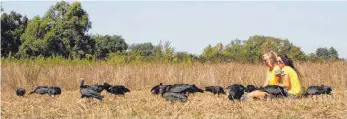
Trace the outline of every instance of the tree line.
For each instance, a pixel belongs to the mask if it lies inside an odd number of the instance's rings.
[[[31,19],[14,11],[1,14],[1,57],[6,58],[11,57],[19,59],[28,59],[38,57],[42,57],[46,58],[53,57],[60,57],[68,59],[106,60],[115,62],[130,63],[135,61],[158,62],[174,62],[178,63],[207,62],[248,62],[255,63],[262,60],[262,53],[272,50],[281,54],[285,54],[296,60],[309,61],[340,60],[337,50],[333,47],[327,48],[318,48],[315,53],[305,54],[300,47],[296,46],[287,40],[274,37],[257,35],[251,36],[246,40],[233,40],[228,44],[224,45],[220,42],[214,46],[208,45],[203,51],[202,55],[196,55],[186,52],[176,52],[174,47],[170,46],[170,42],[161,42],[157,44],[147,43],[137,43],[129,45],[122,36],[116,35],[107,35],[89,34],[88,31],[92,26],[88,13],[83,9],[80,2],[75,2],[71,4],[61,1],[50,7],[42,17],[36,16]]]

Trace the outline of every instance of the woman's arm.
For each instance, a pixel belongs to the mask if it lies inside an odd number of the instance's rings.
[[[290,87],[290,79],[288,75],[282,75],[283,79],[283,83],[282,84],[278,84],[278,86],[285,87],[286,88]]]
[[[269,84],[269,80],[266,79],[264,83],[263,87],[267,86]]]

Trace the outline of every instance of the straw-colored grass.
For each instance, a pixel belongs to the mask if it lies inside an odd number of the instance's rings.
[[[134,65],[110,66],[103,63],[90,65],[76,65],[66,64],[52,65],[46,64],[42,65],[31,63],[8,63],[2,64],[1,83],[1,114],[2,118],[166,118],[264,118],[280,118],[284,119],[311,118],[347,118],[347,99],[345,98],[347,85],[347,64],[344,62],[333,62],[324,64],[310,63],[300,63],[296,64],[298,68],[303,76],[302,80],[303,86],[325,84],[333,87],[333,96],[319,96],[315,98],[296,99],[285,99],[262,101],[252,101],[234,102],[227,99],[226,94],[220,97],[214,96],[210,93],[201,93],[190,96],[187,102],[171,104],[158,96],[153,96],[149,91],[152,86],[161,82],[165,84],[182,83],[196,84],[200,88],[211,85],[219,85],[224,87],[236,83],[261,85],[265,78],[265,66],[259,65],[231,63],[225,64],[172,65],[157,64],[147,65]],[[125,97],[114,97],[103,92],[105,98],[102,103],[96,100],[89,101],[85,99],[80,99],[79,88],[79,84],[80,78],[84,78],[86,84],[93,84],[107,82],[111,84],[120,84],[130,88],[131,92],[127,93]],[[63,91],[61,96],[53,98],[46,95],[28,95],[24,97],[17,97],[14,90],[19,87],[25,88],[28,92],[39,85],[54,85],[61,86]]]

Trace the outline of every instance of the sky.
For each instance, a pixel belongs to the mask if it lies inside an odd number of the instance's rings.
[[[210,44],[213,46],[219,43],[228,44],[235,39],[246,40],[253,35],[259,35],[270,36],[287,39],[295,45],[300,46],[305,53],[313,53],[318,47],[333,47],[338,50],[340,57],[347,58],[347,40],[345,37],[347,34],[347,2],[299,2],[295,1],[289,2],[237,2],[233,1],[215,2],[136,2],[102,1],[82,1],[82,8],[87,11],[92,22],[92,28],[88,31],[93,34],[98,34],[121,35],[128,44],[151,42],[156,45],[161,41],[169,41],[176,51],[185,51],[196,54],[202,53],[203,49]],[[13,10],[32,18],[37,15],[43,16],[50,6],[54,5],[55,1],[20,2],[10,1],[6,1],[2,4],[6,13]]]

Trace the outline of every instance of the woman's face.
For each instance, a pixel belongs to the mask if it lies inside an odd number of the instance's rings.
[[[264,59],[263,61],[266,66],[268,67],[272,66],[271,65],[268,59]]]
[[[277,57],[277,62],[280,68],[286,67],[285,66],[285,65],[283,61],[280,57]]]
[[[269,57],[269,56],[265,54],[264,56],[263,54],[263,63],[268,67],[273,67],[273,63],[272,65]]]

